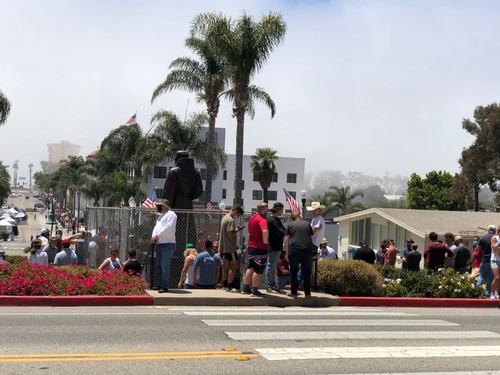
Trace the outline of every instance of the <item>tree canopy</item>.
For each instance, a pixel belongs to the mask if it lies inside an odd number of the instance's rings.
[[[420,177],[418,174],[414,173],[410,176],[410,180],[408,181],[407,198],[407,209],[413,209],[438,210],[460,210],[460,204],[451,197],[449,192],[453,185],[454,180],[452,175],[445,171],[431,171],[426,174],[425,178]]]

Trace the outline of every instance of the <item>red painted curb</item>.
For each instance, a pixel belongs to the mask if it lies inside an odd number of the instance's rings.
[[[500,307],[500,300],[490,299],[455,298],[398,298],[370,297],[339,297],[339,306],[375,306],[398,307],[477,307]]]
[[[153,305],[153,297],[148,295],[143,296],[0,296],[0,306],[128,306],[149,305]]]

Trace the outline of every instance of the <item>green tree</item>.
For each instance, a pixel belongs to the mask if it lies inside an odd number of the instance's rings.
[[[212,182],[216,174],[214,155],[216,119],[219,113],[220,99],[224,94],[227,83],[227,78],[222,60],[212,47],[206,38],[196,36],[193,30],[190,37],[184,42],[198,56],[198,60],[187,57],[176,58],[170,65],[168,69],[172,69],[163,82],[154,90],[151,103],[160,95],[169,91],[180,89],[195,93],[197,102],[204,102],[209,116],[208,125],[207,150],[205,164],[206,162],[206,173],[205,190],[204,195],[206,204],[212,200]]]
[[[412,209],[439,210],[459,210],[459,204],[451,198],[449,191],[453,185],[453,176],[449,173],[445,171],[432,171],[427,173],[425,178],[422,178],[415,173],[412,174],[408,182],[407,197],[407,208]]]
[[[359,202],[354,202],[355,198],[359,197],[363,197],[363,192],[357,190],[352,192],[350,186],[343,186],[339,187],[335,186],[331,186],[326,194],[329,202],[338,208],[341,215],[345,215],[351,213],[363,210],[364,206]]]
[[[275,161],[278,160],[277,151],[267,147],[265,148],[257,148],[255,154],[251,156],[251,162],[250,166],[253,173],[257,178],[262,188],[263,192],[263,201],[268,203],[268,191],[273,179],[276,169]]]
[[[8,172],[6,167],[3,165],[1,161],[0,162],[0,206],[3,205],[6,200],[11,192],[10,185],[10,176]]]
[[[0,125],[3,125],[6,121],[10,112],[11,108],[11,104],[7,97],[5,96],[1,90],[0,91]]]
[[[233,116],[237,118],[235,174],[234,191],[234,204],[242,205],[242,174],[245,114],[254,115],[254,101],[260,101],[270,108],[272,118],[275,113],[275,104],[268,93],[261,88],[250,84],[252,79],[268,59],[272,51],[283,39],[286,32],[286,25],[281,15],[273,13],[263,16],[260,22],[255,22],[253,18],[245,13],[236,20],[212,13],[204,13],[197,16],[193,21],[192,36],[207,40],[217,54],[222,57],[231,83],[231,87],[228,93],[233,102]]]

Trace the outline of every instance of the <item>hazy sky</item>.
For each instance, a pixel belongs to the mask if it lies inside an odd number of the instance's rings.
[[[192,54],[184,45],[192,19],[200,12],[213,11],[237,18],[243,10],[257,19],[271,11],[280,12],[287,23],[288,30],[284,42],[277,48],[254,81],[271,95],[277,106],[276,117],[271,120],[267,107],[257,105],[255,120],[246,119],[244,153],[252,155],[257,147],[274,147],[280,156],[305,157],[307,173],[325,170],[358,171],[372,176],[423,174],[433,169],[457,172],[461,149],[471,144],[472,138],[461,127],[462,118],[471,118],[475,107],[498,101],[500,93],[500,72],[498,40],[500,33],[500,1],[469,0],[337,1],[264,0],[260,1],[74,0],[0,0],[1,17],[0,88],[13,104],[6,124],[0,128],[0,158],[6,166],[19,159],[19,176],[27,176],[27,164],[34,163],[34,172],[40,169],[39,161],[48,159],[47,144],[66,140],[80,145],[83,156],[98,148],[102,139],[113,129],[123,124],[137,111],[137,119],[144,130],[149,129],[151,116],[158,109],[172,110],[183,119],[189,99],[188,112],[205,111],[203,105],[195,103],[193,94],[182,92],[167,93],[151,105],[151,93],[168,73],[168,65],[175,58]],[[235,124],[229,102],[223,102],[217,124],[227,129],[226,152],[235,153]]]

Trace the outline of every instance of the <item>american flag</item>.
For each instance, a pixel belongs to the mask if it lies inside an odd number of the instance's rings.
[[[285,194],[286,200],[290,208],[291,212],[301,212],[301,207],[300,205],[287,190],[283,188]]]
[[[208,202],[206,205],[207,210],[212,210],[213,208],[213,206],[211,202]]]
[[[157,196],[154,190],[153,190],[151,194],[148,197],[141,205],[142,208],[155,208],[155,203],[157,199]]]
[[[130,117],[130,119],[125,123],[128,124],[134,124],[138,123],[136,121],[136,114],[134,114],[134,115]]]

